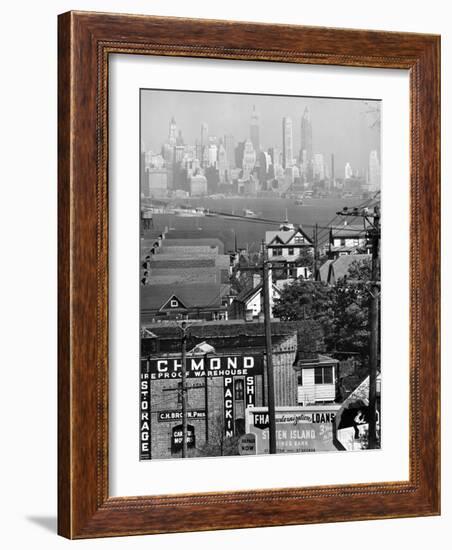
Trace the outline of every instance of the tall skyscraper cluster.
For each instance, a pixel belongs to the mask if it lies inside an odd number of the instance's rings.
[[[380,166],[377,151],[370,151],[369,164],[364,184],[361,174],[353,169],[348,161],[344,167],[343,178],[336,178],[334,156],[327,160],[322,152],[315,151],[313,147],[313,126],[309,108],[305,107],[299,120],[299,151],[295,152],[294,123],[292,116],[283,116],[280,137],[266,151],[261,144],[261,118],[254,104],[250,114],[248,135],[241,141],[237,142],[234,136],[227,132],[222,137],[209,134],[209,123],[201,121],[198,137],[193,144],[186,144],[174,116],[170,119],[167,137],[159,152],[145,151],[142,156],[142,192],[145,196],[154,197],[168,196],[172,194],[187,195],[196,189],[195,195],[220,193],[235,194],[254,194],[258,192],[294,193],[313,188],[325,193],[338,188],[354,191],[366,185],[371,192],[380,188]]]

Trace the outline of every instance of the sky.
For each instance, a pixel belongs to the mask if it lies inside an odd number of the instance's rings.
[[[326,163],[330,161],[331,153],[335,155],[336,177],[343,177],[344,164],[349,161],[353,168],[363,170],[367,169],[370,150],[376,149],[380,153],[380,127],[375,121],[382,102],[374,100],[368,100],[282,96],[158,90],[141,90],[141,141],[145,149],[159,154],[162,144],[167,141],[170,121],[173,116],[186,144],[193,145],[196,139],[200,140],[201,123],[207,122],[210,134],[221,138],[225,134],[232,134],[237,142],[247,139],[250,133],[250,119],[254,105],[260,116],[260,146],[265,150],[271,147],[282,148],[282,120],[284,116],[291,116],[293,124],[294,154],[297,158],[300,149],[301,119],[305,106],[309,108],[311,115],[313,138],[313,153],[324,153]]]

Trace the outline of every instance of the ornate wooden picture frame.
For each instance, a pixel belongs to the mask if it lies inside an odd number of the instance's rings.
[[[59,314],[58,323],[58,389],[59,409],[58,532],[67,538],[79,538],[253,527],[433,515],[440,514],[440,365],[439,361],[440,271],[440,37],[431,35],[322,28],[81,12],[70,12],[59,16],[58,191],[59,224],[58,269]],[[108,478],[109,449],[108,270],[108,74],[110,54],[155,55],[409,70],[410,88],[410,408],[409,481],[206,493],[110,497]]]

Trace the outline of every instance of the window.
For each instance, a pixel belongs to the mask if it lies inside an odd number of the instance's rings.
[[[235,400],[238,401],[243,401],[244,397],[244,380],[242,379],[236,379],[234,388],[235,390]]]
[[[274,248],[273,251],[273,256],[282,256],[282,249],[280,248]]]
[[[341,238],[340,240],[340,244],[341,246],[345,246],[346,244],[346,240],[345,238]]]
[[[333,367],[324,367],[324,383],[327,384],[332,384],[333,382]]]
[[[294,255],[294,247],[289,247],[288,250],[288,255]]]
[[[170,303],[170,307],[173,308],[177,308],[179,305],[178,301],[176,299],[172,299]]]
[[[323,384],[323,368],[316,368],[314,369],[315,373],[315,384]]]
[[[329,367],[318,367],[314,369],[315,373],[315,384],[332,384],[333,382],[333,367],[331,366]]]
[[[300,235],[296,235],[294,238],[294,242],[297,244],[301,244],[304,243],[304,237]]]
[[[301,386],[303,385],[303,372],[302,369],[298,375],[298,385]]]

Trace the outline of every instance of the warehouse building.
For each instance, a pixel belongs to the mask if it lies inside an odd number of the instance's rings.
[[[237,454],[237,440],[245,431],[246,410],[252,407],[267,407],[267,384],[265,362],[265,342],[264,327],[263,323],[236,320],[217,322],[194,322],[187,332],[187,378],[188,420],[187,439],[189,456],[210,456],[230,454]],[[148,323],[142,330],[141,348],[140,413],[140,456],[142,460],[181,457],[182,404],[181,393],[181,332],[174,323]],[[275,400],[277,406],[296,406],[299,402],[299,374],[296,367],[298,357],[316,359],[320,343],[320,333],[311,321],[287,323],[272,321],[273,362],[275,385]]]

